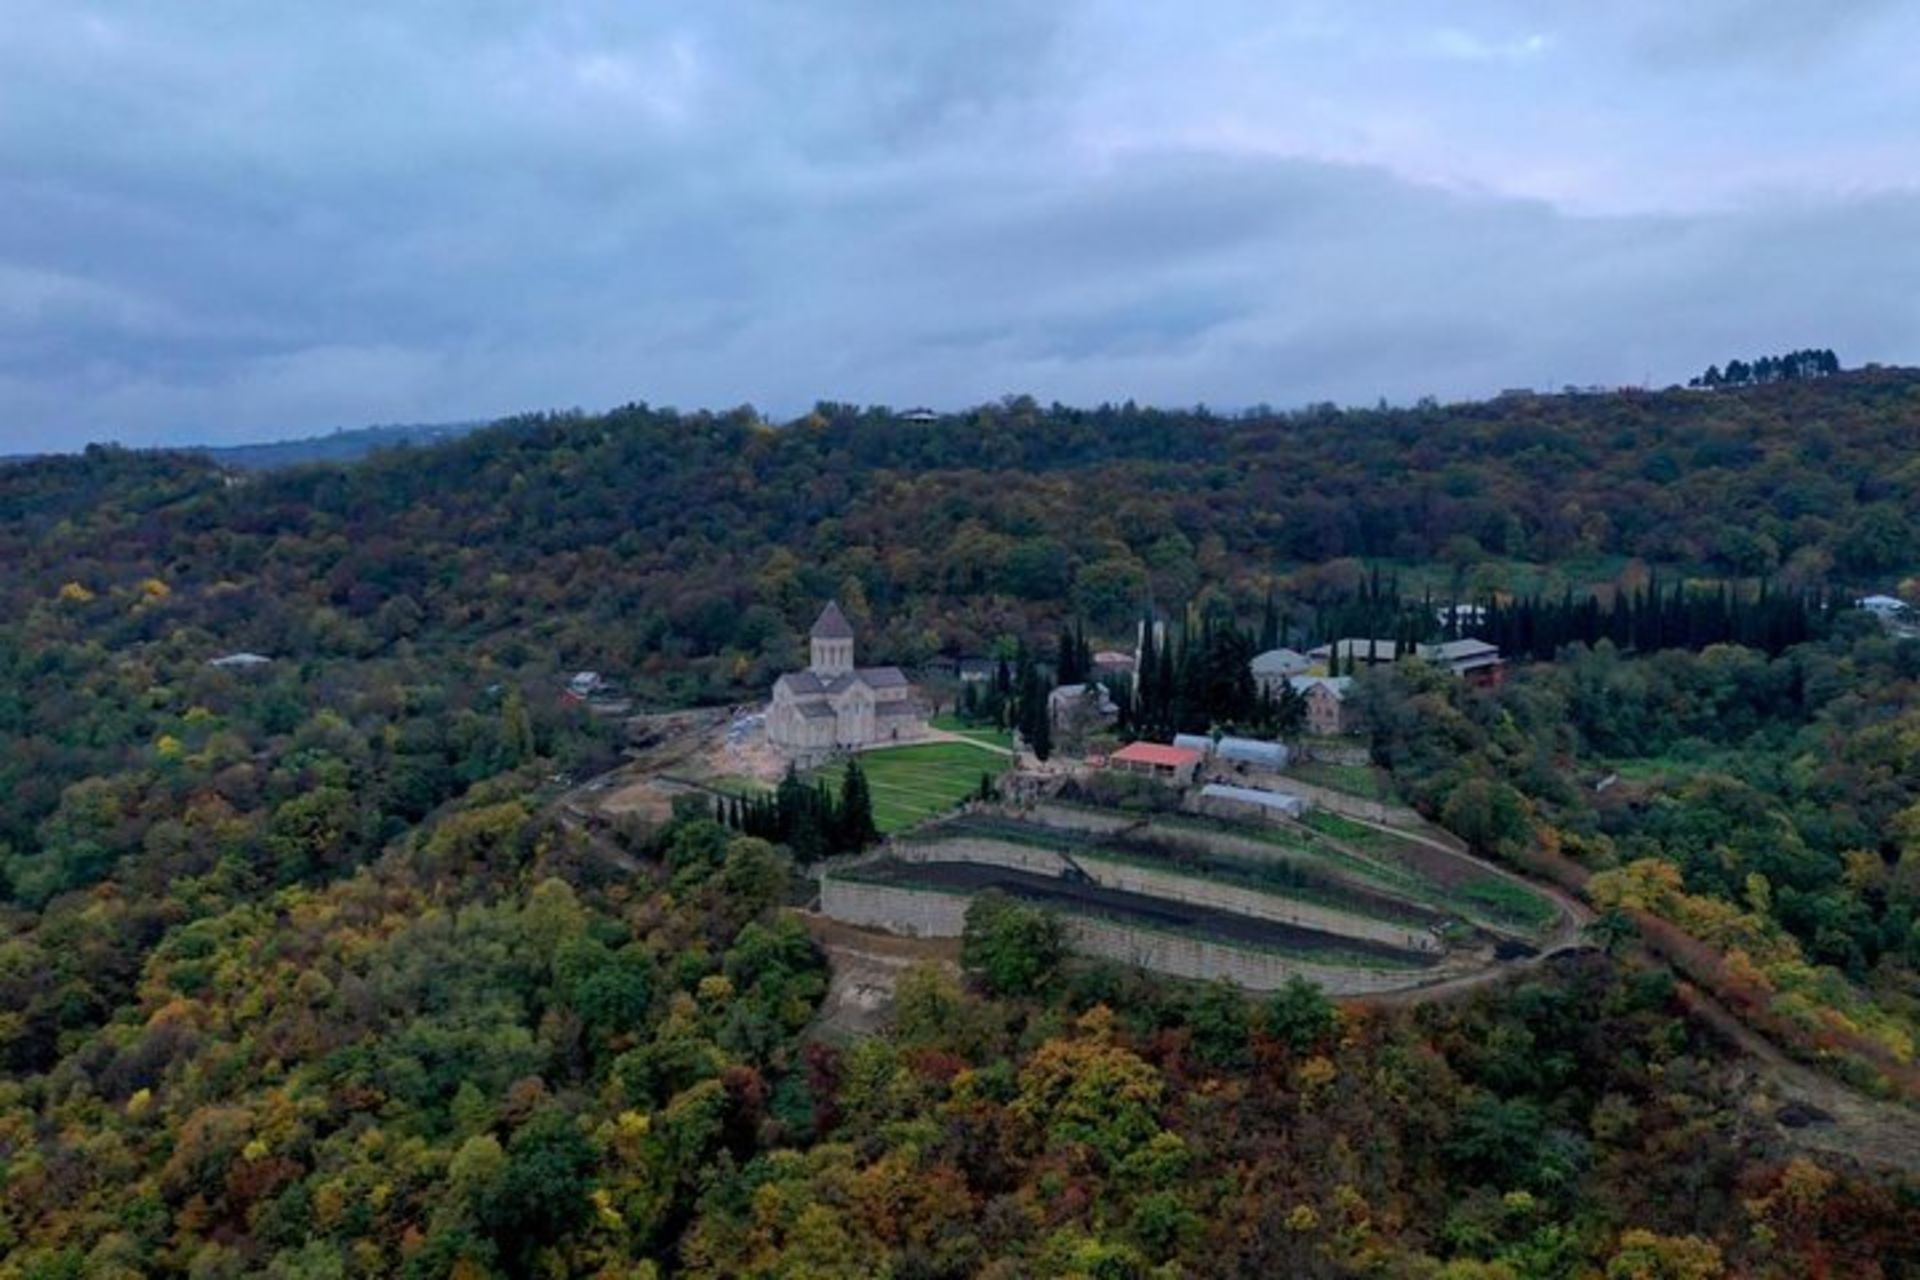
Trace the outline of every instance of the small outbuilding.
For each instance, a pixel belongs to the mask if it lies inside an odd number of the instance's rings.
[[[1108,759],[1108,768],[1148,777],[1178,786],[1185,786],[1191,783],[1204,757],[1201,752],[1188,748],[1145,742],[1134,742],[1113,753]]]
[[[1433,644],[1423,644],[1417,649],[1418,656],[1429,663],[1476,684],[1494,686],[1499,684],[1504,674],[1504,659],[1496,646],[1484,640],[1468,638]]]
[[[1303,797],[1291,793],[1214,783],[1210,783],[1201,788],[1196,806],[1202,812],[1225,818],[1256,818],[1269,821],[1299,819],[1310,807]]]
[[[1233,736],[1223,736],[1217,739],[1207,735],[1177,734],[1174,739],[1174,746],[1197,751],[1215,763],[1242,766],[1279,772],[1287,766],[1291,754],[1286,744]]]
[[[1283,743],[1229,736],[1220,739],[1214,752],[1218,759],[1234,764],[1275,771],[1285,770],[1290,758],[1289,748]]]

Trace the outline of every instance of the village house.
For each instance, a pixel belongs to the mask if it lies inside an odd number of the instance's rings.
[[[1118,708],[1105,685],[1097,683],[1078,683],[1057,686],[1048,694],[1048,709],[1051,722],[1057,732],[1095,732],[1113,723],[1118,718]]]
[[[1281,647],[1260,653],[1251,660],[1250,669],[1257,685],[1265,696],[1276,696],[1290,678],[1307,673],[1313,664],[1308,656],[1290,648]]]
[[[836,602],[828,602],[810,631],[811,660],[808,670],[784,674],[775,682],[766,722],[768,743],[798,757],[811,757],[925,736],[929,729],[927,708],[904,673],[896,666],[856,668],[854,630]]]
[[[1504,676],[1505,662],[1495,645],[1479,639],[1461,639],[1435,644],[1421,644],[1416,653],[1423,660],[1479,686],[1499,686]]]
[[[1356,717],[1348,697],[1352,683],[1351,677],[1299,676],[1290,681],[1291,686],[1304,697],[1306,704],[1306,728],[1308,733],[1317,736],[1334,736],[1353,732],[1356,726]]]
[[[1116,771],[1130,773],[1182,787],[1191,784],[1203,758],[1200,752],[1191,749],[1146,742],[1135,742],[1113,753],[1107,760],[1108,767]]]
[[[1330,669],[1337,654],[1339,672],[1348,673],[1366,667],[1389,664],[1408,657],[1417,657],[1434,666],[1481,686],[1498,686],[1504,675],[1504,660],[1496,646],[1484,640],[1466,639],[1406,646],[1394,640],[1360,638],[1340,640],[1311,649],[1308,656]]]
[[[1133,655],[1122,651],[1112,650],[1101,650],[1092,655],[1093,672],[1098,677],[1131,677],[1135,671],[1135,659]]]

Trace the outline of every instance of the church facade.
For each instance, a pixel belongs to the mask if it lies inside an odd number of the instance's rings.
[[[836,601],[827,603],[810,632],[811,661],[807,670],[784,674],[775,682],[766,721],[768,742],[792,755],[810,757],[922,737],[928,732],[928,711],[911,682],[898,667],[856,667],[854,631]]]

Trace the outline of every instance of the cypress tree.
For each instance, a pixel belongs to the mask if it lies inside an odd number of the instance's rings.
[[[837,817],[839,849],[845,852],[856,852],[878,842],[879,834],[873,812],[872,794],[858,759],[849,759],[842,781]]]

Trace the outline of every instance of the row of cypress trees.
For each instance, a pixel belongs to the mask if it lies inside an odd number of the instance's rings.
[[[1654,577],[1638,590],[1617,592],[1605,605],[1592,594],[1579,599],[1569,590],[1558,601],[1536,596],[1485,603],[1485,621],[1468,630],[1496,645],[1508,656],[1548,660],[1567,644],[1582,643],[1591,646],[1604,639],[1623,650],[1643,653],[1672,648],[1699,650],[1715,644],[1735,644],[1777,655],[1788,647],[1825,637],[1844,601],[1830,592],[1782,592],[1763,584],[1751,595],[1723,584],[1712,590],[1691,589],[1679,581],[1667,587]]]
[[[1184,625],[1169,635],[1148,616],[1142,622],[1137,681],[1127,725],[1140,737],[1166,739],[1179,732],[1204,733],[1217,728],[1284,735],[1299,732],[1305,717],[1305,699],[1285,684],[1269,695],[1254,678],[1250,664],[1258,651],[1254,634],[1238,626],[1225,611],[1215,610],[1196,620],[1190,613]]]
[[[855,853],[879,841],[880,835],[874,818],[871,788],[856,757],[848,759],[837,797],[822,778],[807,783],[791,764],[775,791],[764,795],[723,797],[717,801],[717,818],[731,829],[789,847],[796,859],[804,864],[832,854]]]

